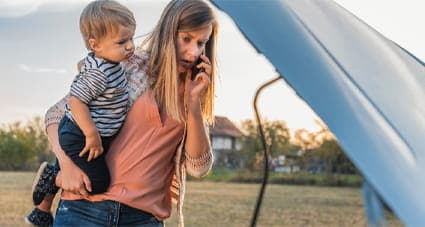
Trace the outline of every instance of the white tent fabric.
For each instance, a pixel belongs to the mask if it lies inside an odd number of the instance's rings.
[[[337,137],[340,144],[351,159],[378,192],[406,225],[415,226],[425,222],[425,139],[421,138],[425,135],[425,69],[423,63],[334,2],[329,0],[308,0],[240,1],[213,0],[213,3],[229,15],[234,21],[245,36],[258,51],[266,56],[280,74],[323,120]]]

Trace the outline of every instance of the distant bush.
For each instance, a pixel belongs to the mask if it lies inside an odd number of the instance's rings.
[[[3,125],[0,129],[0,170],[33,170],[38,166],[41,161],[53,159],[53,153],[51,152],[47,136],[45,135],[43,123],[40,117],[37,117],[23,125],[21,122],[17,122],[7,125]]]
[[[277,173],[271,173],[270,172],[268,182],[270,184],[304,185],[329,186],[354,187],[360,187],[363,181],[363,177],[359,175],[349,174],[320,174],[298,173],[289,174]],[[247,171],[229,170],[221,169],[212,171],[204,180],[211,181],[236,182],[239,183],[262,183],[262,175],[257,172]],[[188,179],[193,180],[193,177]]]

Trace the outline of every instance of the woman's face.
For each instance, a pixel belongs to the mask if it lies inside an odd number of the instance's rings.
[[[212,24],[206,27],[198,30],[183,32],[178,32],[177,37],[177,50],[178,72],[180,74],[185,72],[189,69],[194,66],[196,62],[200,55],[204,52],[206,43],[207,43],[211,35],[212,31]]]

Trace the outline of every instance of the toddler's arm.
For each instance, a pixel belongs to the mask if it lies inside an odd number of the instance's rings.
[[[80,152],[79,156],[81,157],[89,151],[88,159],[86,160],[90,161],[95,158],[96,158],[103,153],[103,148],[100,136],[95,124],[92,119],[88,106],[76,97],[72,95],[69,100],[69,106],[71,110],[74,119],[79,127],[82,131],[86,138],[85,145],[84,149]]]
[[[79,155],[81,157],[89,151],[88,160],[89,161],[96,158],[103,153],[103,149],[101,139],[98,131],[90,113],[88,104],[95,99],[105,91],[107,84],[106,77],[104,73],[96,69],[90,69],[83,72],[71,86],[71,96],[68,103],[73,117],[75,121],[82,131],[86,138],[86,145]]]

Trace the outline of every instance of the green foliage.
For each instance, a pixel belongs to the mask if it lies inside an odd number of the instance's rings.
[[[299,146],[290,143],[290,135],[288,127],[284,121],[269,121],[265,120],[263,123],[263,127],[266,139],[266,143],[269,149],[271,155],[275,156],[281,154],[293,154],[298,150]],[[252,120],[246,120],[241,123],[241,129],[244,133],[244,136],[242,138],[242,149],[244,162],[247,169],[258,169],[260,166],[262,156],[263,147],[259,135],[258,126],[256,122]]]
[[[254,122],[253,120],[246,120],[241,123],[241,128],[243,132],[244,130],[244,135],[241,140],[242,142],[242,149],[240,155],[246,168],[251,168],[254,166],[257,152],[262,150],[261,142],[258,135],[257,126]]]
[[[315,132],[310,132],[304,129],[297,130],[294,134],[294,138],[291,137],[285,121],[271,121],[263,120],[263,127],[265,134],[267,146],[269,147],[270,157],[275,158],[279,155],[289,155],[295,158],[295,164],[299,166],[303,172],[325,173],[329,174],[333,173],[346,174],[358,174],[358,171],[345,154],[335,138],[325,125],[322,125],[322,130]],[[258,131],[258,127],[255,121],[251,120],[246,120],[241,123],[241,129],[244,133],[242,140],[242,150],[239,158],[243,159],[245,165],[245,169],[252,170],[257,170],[261,168],[263,159],[262,152],[263,148]],[[301,150],[301,154],[297,153]]]
[[[339,145],[336,140],[325,140],[321,145],[316,151],[321,157],[327,161],[327,167],[328,173],[354,173],[356,172],[356,168],[354,166],[345,154],[342,149]]]
[[[303,172],[293,173],[290,174],[286,173],[278,173],[270,172],[269,177],[268,184],[304,185],[328,186],[351,187],[360,187],[363,181],[362,175],[354,174],[337,174],[319,173],[315,174]],[[233,170],[219,169],[215,169],[203,180],[218,182],[226,182],[249,183],[262,183],[262,174],[260,171],[240,170],[241,171]],[[189,177],[189,180],[199,181],[200,180]]]
[[[19,122],[17,122],[0,127],[0,170],[34,170],[42,160],[52,160],[52,154],[50,150],[48,139],[45,134],[42,121],[40,117],[37,117],[23,125]]]
[[[299,164],[301,165],[303,170],[309,172],[320,172],[330,174],[359,174],[356,168],[343,151],[335,139],[328,139],[321,142],[319,146],[315,148],[307,150],[300,160]]]

